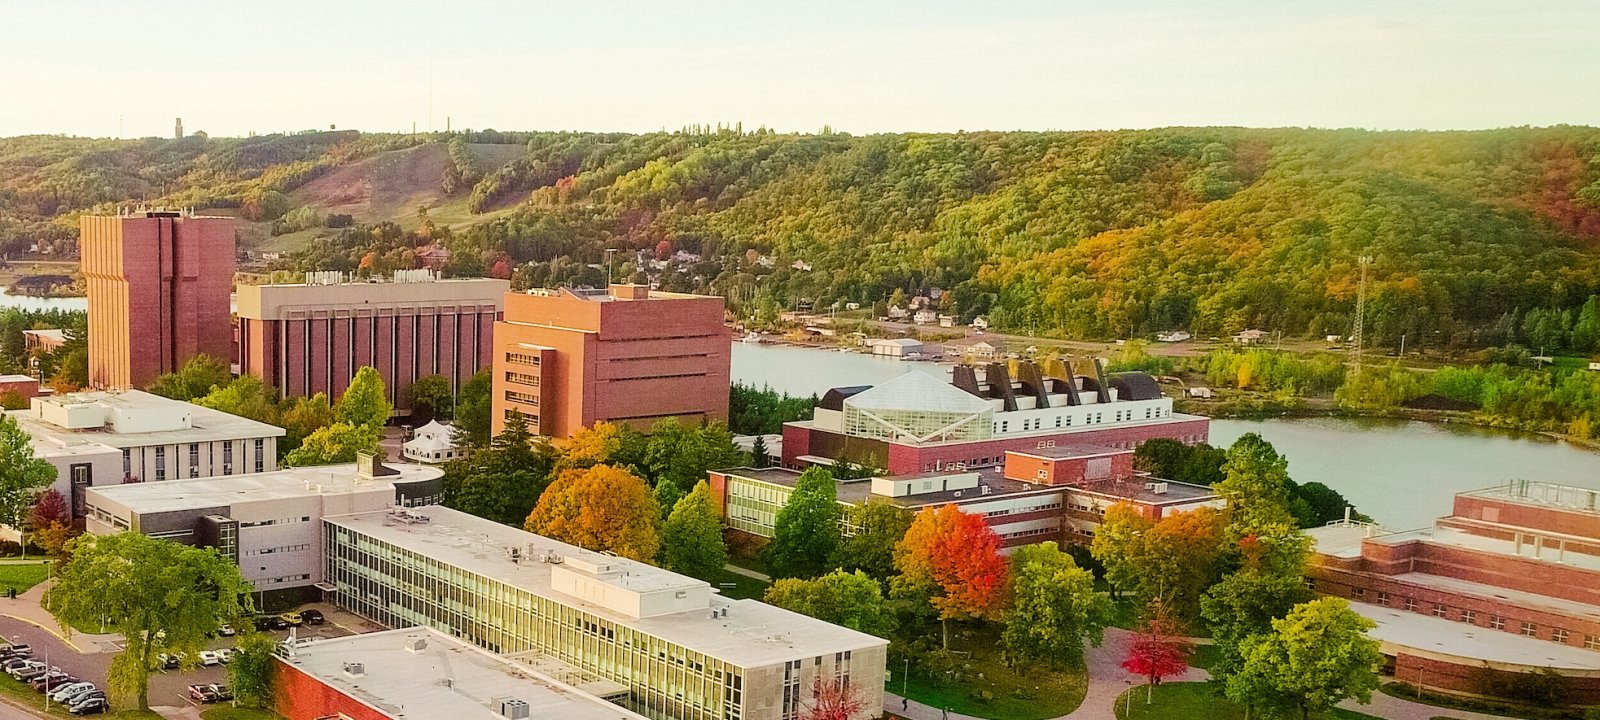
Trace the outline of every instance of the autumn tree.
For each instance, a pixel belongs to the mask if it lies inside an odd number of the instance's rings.
[[[1296,606],[1286,617],[1272,621],[1271,631],[1252,636],[1244,642],[1242,667],[1226,680],[1225,691],[1229,698],[1248,707],[1279,711],[1298,710],[1302,720],[1307,720],[1312,712],[1325,712],[1343,700],[1353,698],[1365,704],[1379,684],[1377,671],[1383,660],[1378,641],[1366,635],[1377,624],[1350,609],[1344,599],[1325,597]]]
[[[845,522],[853,531],[840,540],[832,565],[844,570],[861,570],[881,582],[887,582],[895,572],[894,550],[904,537],[913,520],[913,512],[887,502],[868,501],[848,508],[845,512]]]
[[[45,595],[43,604],[62,626],[87,627],[105,625],[124,637],[124,650],[112,659],[107,681],[113,696],[141,711],[148,711],[148,678],[159,652],[183,652],[193,659],[222,622],[237,622],[251,613],[252,586],[243,579],[237,565],[211,548],[195,548],[129,531],[114,535],[82,535],[70,544],[71,561],[66,563]]]
[[[1091,546],[1091,553],[1106,567],[1106,579],[1119,589],[1133,591],[1145,602],[1158,598],[1180,617],[1191,618],[1197,613],[1200,596],[1217,580],[1222,537],[1222,515],[1215,510],[1204,507],[1171,515],[1156,521],[1144,517],[1132,506],[1121,504],[1109,508]]]
[[[943,647],[949,648],[949,622],[971,619],[999,620],[1005,607],[1008,574],[1005,560],[999,553],[1000,539],[984,522],[982,517],[961,512],[956,506],[947,504],[936,508],[925,508],[918,513],[895,551],[895,565],[900,574],[891,581],[891,595],[913,603],[925,603],[936,611],[941,624]]]
[[[614,462],[622,448],[627,429],[623,426],[604,421],[599,421],[574,433],[557,445],[560,451],[559,469],[581,469]]]
[[[572,468],[561,471],[556,480],[545,491],[524,524],[528,531],[592,550],[613,552],[621,556],[649,563],[656,558],[660,545],[659,525],[660,513],[644,480],[624,470],[608,465],[596,465],[585,469]]]
[[[789,498],[775,516],[773,539],[767,550],[768,563],[776,577],[814,577],[826,571],[840,540],[839,522],[842,512],[837,500],[837,485],[831,473],[823,467],[811,467],[801,473]]]
[[[711,497],[708,482],[701,480],[692,491],[677,502],[663,525],[661,555],[662,566],[670,570],[702,579],[711,579],[721,572],[727,562],[727,551],[721,530],[720,514]]]
[[[881,584],[861,571],[848,572],[841,570],[835,570],[825,575],[811,579],[790,578],[780,579],[766,590],[763,600],[770,604],[838,625],[880,637],[888,637],[894,627],[894,615],[883,594]]]
[[[329,398],[325,393],[318,392],[309,397],[299,397],[285,398],[281,404],[282,411],[281,424],[286,429],[285,444],[289,451],[295,449],[311,435],[321,429],[331,425],[338,419]]]
[[[0,524],[14,528],[25,528],[24,523],[39,491],[54,482],[58,472],[52,464],[36,456],[30,436],[11,415],[0,414]],[[26,537],[24,534],[22,543],[24,555],[26,550]]]
[[[1184,674],[1188,668],[1188,660],[1194,648],[1186,635],[1183,623],[1168,611],[1160,601],[1156,600],[1147,606],[1128,648],[1127,654],[1120,666],[1129,672],[1147,679],[1147,704],[1153,700],[1153,687],[1160,684],[1165,678]]]
[[[1010,557],[1011,606],[1006,615],[1001,640],[1010,659],[1042,660],[1052,665],[1076,666],[1082,662],[1085,641],[1098,645],[1105,627],[1111,623],[1114,612],[1110,600],[1096,592],[1092,574],[1076,566],[1071,556],[1061,551],[1054,541],[1019,547]]]
[[[848,683],[819,676],[813,680],[809,699],[803,703],[800,715],[800,720],[853,720],[863,714],[866,709],[866,704]]]

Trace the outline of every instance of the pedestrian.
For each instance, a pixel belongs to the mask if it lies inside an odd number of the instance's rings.
[[[947,706],[942,709],[942,720],[949,720],[949,710]]]
[[[909,700],[906,698],[902,698],[902,712],[906,712],[908,709]]]

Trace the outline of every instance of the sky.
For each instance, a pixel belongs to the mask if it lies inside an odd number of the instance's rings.
[[[641,2],[278,0],[271,3],[97,0],[0,0],[0,136],[47,133],[108,137],[168,136],[180,116],[186,130],[231,135],[327,128],[391,131],[465,129],[648,131],[719,122],[788,131],[840,130],[855,133],[915,131],[1101,129],[1210,125],[1456,129],[1559,124],[1600,125],[1600,3],[1592,0],[987,0],[903,2],[864,0]]]

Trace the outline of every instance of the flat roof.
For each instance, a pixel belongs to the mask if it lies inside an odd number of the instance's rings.
[[[291,657],[278,660],[313,677],[332,688],[396,718],[475,720],[505,717],[498,712],[498,700],[509,697],[528,704],[530,718],[559,718],[563,720],[646,720],[643,716],[604,700],[519,663],[498,656],[429,628],[417,627],[324,640],[295,646]],[[362,666],[359,676],[345,671],[352,662]],[[424,646],[414,652],[408,644],[420,641]]]
[[[1600,556],[1584,554],[1571,548],[1561,555],[1561,561],[1557,563],[1558,550],[1546,547],[1538,558],[1533,555],[1534,547],[1531,541],[1524,543],[1520,553],[1514,540],[1489,537],[1470,533],[1450,526],[1436,526],[1432,528],[1374,536],[1371,541],[1390,545],[1415,541],[1426,542],[1468,550],[1522,558],[1537,562],[1545,562],[1592,571],[1600,571]],[[1530,532],[1530,536],[1552,537],[1553,533]]]
[[[7,383],[27,382],[38,383],[37,379],[27,375],[19,374],[6,374],[0,376],[0,382]]]
[[[1371,537],[1391,533],[1374,524],[1355,522],[1336,521],[1327,525],[1305,529],[1303,533],[1314,540],[1313,551],[1323,555],[1342,558],[1360,558],[1363,541]]]
[[[1418,572],[1408,572],[1390,576],[1389,579],[1408,584],[1509,603],[1518,607],[1543,610],[1556,613],[1600,622],[1600,606],[1529,592],[1449,577]]]
[[[1085,492],[1100,494],[1155,505],[1211,499],[1216,497],[1215,492],[1209,487],[1150,477],[1136,476],[1128,479],[1110,479],[1090,481],[1078,486],[1070,486]],[[1152,483],[1166,486],[1164,492],[1156,492],[1147,486]]]
[[[1022,450],[1008,450],[1006,453],[1050,459],[1063,459],[1112,455],[1130,454],[1134,451],[1092,444],[1078,443]]]
[[[1138,475],[1132,479],[1095,481],[1078,485],[1050,485],[1007,479],[999,468],[992,468],[933,471],[887,477],[892,480],[913,480],[975,474],[979,476],[979,487],[893,497],[874,494],[868,479],[837,482],[837,497],[842,502],[858,504],[871,499],[910,508],[959,502],[987,501],[1006,496],[1068,491],[1078,491],[1122,498],[1150,504],[1162,504],[1206,499],[1216,494],[1208,487]],[[731,468],[715,472],[793,488],[801,472],[782,468]],[[1145,487],[1145,483],[1167,483],[1167,492],[1158,494]],[[983,493],[982,487],[989,487],[988,495]]]
[[[1513,481],[1507,484],[1460,493],[1459,496],[1488,498],[1516,504],[1591,515],[1600,514],[1600,489],[1538,481]]]
[[[7,411],[33,438],[60,446],[87,441],[118,448],[170,445],[226,440],[284,436],[287,432],[283,428],[186,402],[166,398],[142,391],[131,390],[118,392],[100,391],[79,392],[37,399],[41,402],[60,405],[89,404],[133,409],[180,405],[190,415],[191,427],[180,429],[123,433],[104,426],[86,429],[69,429],[46,422],[34,416],[30,410]]]
[[[100,486],[93,486],[88,490],[139,514],[147,514],[232,505],[242,501],[252,502],[389,489],[395,485],[435,479],[442,476],[443,469],[423,465],[394,463],[385,466],[399,473],[375,478],[358,477],[355,463],[283,469],[273,472]]]
[[[425,523],[396,523],[387,512],[370,512],[324,518],[324,522],[357,532],[609,620],[613,622],[745,668],[761,667],[829,653],[886,646],[885,640],[753,600],[734,600],[714,594],[707,608],[637,619],[552,589],[552,564],[533,561],[513,562],[505,548],[531,546],[530,558],[549,551],[567,558],[620,566],[623,572],[640,583],[703,585],[700,581],[636,561],[598,553],[440,506],[412,509],[430,519]],[[711,608],[728,608],[728,616],[711,618]]]
[[[1370,634],[1384,643],[1388,652],[1406,649],[1437,653],[1478,662],[1482,661],[1561,669],[1600,670],[1600,653],[1582,648],[1524,636],[1517,633],[1481,627],[1424,614],[1365,603],[1350,602],[1351,609],[1378,624]]]

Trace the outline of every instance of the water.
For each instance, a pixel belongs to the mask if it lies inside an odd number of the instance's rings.
[[[62,298],[44,298],[22,295],[14,296],[9,294],[8,288],[0,287],[0,308],[9,307],[14,307],[32,310],[47,310],[54,309],[74,311],[85,311],[87,307],[87,298],[80,297]]]
[[[1437,517],[1448,514],[1454,493],[1496,485],[1519,478],[1600,488],[1600,452],[1539,436],[1463,425],[1368,419],[1319,418],[1313,419],[1215,420],[1210,427],[1212,444],[1225,446],[1249,431],[1262,435],[1289,459],[1290,475],[1299,482],[1319,481],[1337,490],[1363,512],[1392,529],[1424,527]],[[880,383],[912,369],[948,378],[948,366],[805,348],[734,343],[732,357],[733,380],[799,395],[821,394],[832,387]]]

